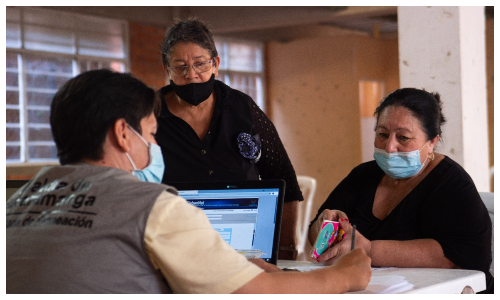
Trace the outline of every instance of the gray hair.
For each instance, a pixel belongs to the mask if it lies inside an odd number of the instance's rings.
[[[212,33],[205,23],[194,18],[190,18],[186,20],[180,20],[171,27],[164,38],[162,46],[161,45],[162,61],[163,65],[167,68],[173,46],[179,42],[193,42],[209,52],[212,59],[218,56],[218,55]]]

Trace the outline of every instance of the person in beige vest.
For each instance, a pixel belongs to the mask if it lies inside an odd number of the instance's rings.
[[[51,105],[51,126],[61,165],[44,168],[31,180],[7,201],[6,260],[6,289],[8,293],[338,293],[365,289],[371,277],[370,260],[362,249],[356,249],[344,255],[332,266],[309,272],[283,272],[275,266],[258,259],[249,261],[229,246],[211,226],[203,211],[178,196],[174,188],[160,183],[164,168],[162,157],[155,140],[158,100],[154,91],[130,75],[104,70],[97,70],[84,73],[68,81],[56,94]]]

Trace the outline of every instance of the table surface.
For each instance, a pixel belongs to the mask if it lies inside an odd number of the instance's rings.
[[[461,293],[465,286],[470,286],[475,293],[485,290],[486,286],[485,274],[480,271],[456,269],[413,268],[372,268],[372,277],[368,286],[365,290],[354,293],[402,293],[406,294],[419,293],[429,294],[430,293],[441,293],[446,294]],[[278,260],[277,267],[284,268],[294,268],[303,271],[307,271],[325,267],[321,264],[305,261],[300,261]]]

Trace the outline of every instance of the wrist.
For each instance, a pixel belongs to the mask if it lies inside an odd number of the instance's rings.
[[[372,242],[370,240],[366,239],[366,242],[365,247],[363,247],[367,256],[371,258],[372,246]]]

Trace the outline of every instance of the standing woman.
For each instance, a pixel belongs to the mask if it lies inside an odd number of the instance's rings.
[[[155,137],[162,150],[165,164],[163,183],[221,181],[240,181],[266,179],[284,179],[286,183],[285,202],[283,210],[283,220],[280,239],[279,259],[294,259],[297,253],[295,233],[298,201],[304,200],[298,185],[295,172],[276,130],[273,124],[248,95],[233,89],[214,78],[218,75],[220,61],[211,32],[203,22],[195,19],[190,19],[174,24],[166,34],[162,47],[162,61],[171,83],[158,91],[162,100],[162,110],[157,120],[159,128]]]

